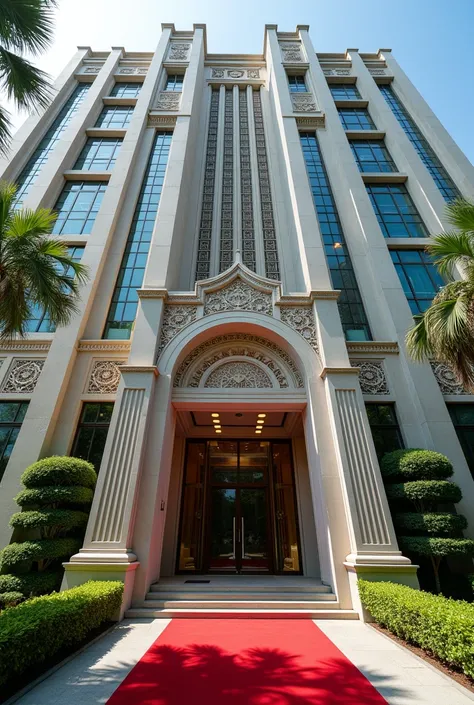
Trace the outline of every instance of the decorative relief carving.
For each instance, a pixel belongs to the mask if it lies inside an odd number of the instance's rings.
[[[235,79],[236,79],[240,78],[244,76],[244,71],[242,70],[228,70],[227,73],[228,77]]]
[[[325,128],[325,118],[324,114],[322,115],[307,117],[302,117],[300,116],[296,117],[296,122],[298,126],[303,126],[309,130],[310,129]]]
[[[289,306],[280,308],[280,319],[301,335],[311,346],[318,353],[318,345],[315,321],[313,311],[311,306]]]
[[[161,91],[159,95],[158,99],[153,109],[157,110],[170,111],[178,111],[179,109],[181,94],[180,92],[171,92]]]
[[[368,68],[371,75],[376,76],[381,76],[386,75],[386,71],[383,69]]]
[[[88,74],[97,74],[100,72],[101,66],[88,66],[84,68],[83,73]]]
[[[46,360],[41,360],[37,359],[33,360],[18,359],[13,361],[7,376],[6,380],[3,385],[2,392],[8,393],[31,394],[34,390]]]
[[[8,340],[0,341],[0,351],[9,353],[26,352],[31,353],[47,352],[51,346],[52,340],[29,340],[25,339],[19,340]]]
[[[267,367],[277,379],[280,388],[287,388],[291,386],[299,388],[304,387],[302,377],[296,365],[289,355],[277,345],[257,336],[236,333],[216,337],[195,348],[179,367],[174,379],[173,387],[199,387],[201,379],[205,372],[218,361],[231,357],[245,357],[258,361]]]
[[[191,43],[179,43],[171,43],[168,58],[171,60],[186,61],[188,58],[188,54],[191,47]]]
[[[98,340],[97,341],[91,340],[81,340],[78,344],[78,352],[120,352],[127,353],[130,351],[131,343],[130,341]]]
[[[349,69],[335,69],[327,68],[322,70],[325,76],[350,76],[351,74],[351,70]]]
[[[258,69],[251,69],[247,70],[247,77],[250,79],[259,79],[260,77],[260,70]]]
[[[167,116],[149,114],[148,119],[147,126],[149,127],[174,128],[176,124],[177,116],[165,115]]]
[[[217,78],[222,79],[226,78],[235,79],[243,78],[245,74],[248,79],[260,79],[260,69],[257,68],[253,69],[234,69],[216,68],[212,68],[211,73],[211,78]]]
[[[230,310],[252,311],[272,316],[272,295],[255,289],[238,277],[228,287],[206,295],[204,310],[204,315],[208,315]]]
[[[224,78],[225,76],[225,71],[222,69],[212,69],[211,76],[213,78]]]
[[[120,67],[119,65],[118,74],[123,75],[143,75],[147,73],[148,69],[149,68],[143,67]]]
[[[310,93],[305,94],[301,93],[297,94],[292,94],[293,111],[298,112],[313,112],[318,110],[316,102],[313,95]]]
[[[234,361],[221,365],[209,375],[204,385],[207,388],[272,388],[272,382],[266,373],[258,366],[248,362]]]
[[[363,394],[382,395],[390,394],[384,368],[382,362],[373,361],[351,360],[351,366],[360,368],[359,379],[361,389]]]
[[[353,353],[362,354],[370,353],[399,354],[399,348],[397,342],[362,341],[346,341],[346,346],[349,354]]]
[[[123,361],[101,360],[96,360],[93,365],[87,387],[87,393],[94,394],[111,394],[116,393],[120,379],[120,375],[119,366],[123,364]]]
[[[462,386],[454,372],[450,367],[443,363],[437,362],[431,362],[432,369],[441,391],[445,395],[465,395],[470,393]]]
[[[184,327],[196,319],[197,311],[197,306],[166,305],[164,312],[162,325],[161,329],[159,349],[158,353],[159,355],[164,348],[177,334]]]
[[[283,62],[288,63],[298,63],[303,61],[301,54],[301,44],[294,42],[285,42],[279,44],[283,55]]]

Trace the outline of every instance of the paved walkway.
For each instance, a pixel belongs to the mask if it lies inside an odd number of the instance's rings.
[[[363,623],[352,621],[321,620],[316,624],[350,660],[359,668],[390,705],[473,705],[474,695],[469,693],[404,649]],[[115,629],[64,666],[17,701],[18,705],[103,705],[132,668],[166,627],[170,620],[124,620]]]

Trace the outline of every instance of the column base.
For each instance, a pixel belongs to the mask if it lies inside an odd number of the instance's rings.
[[[413,564],[405,557],[403,562],[389,562],[386,555],[385,562],[369,563],[360,562],[356,563],[349,561],[350,555],[344,564],[347,571],[353,607],[354,610],[358,612],[360,619],[365,622],[369,622],[373,621],[370,615],[363,606],[360,599],[358,587],[358,578],[369,581],[392,582],[406,585],[415,589],[419,589],[419,584],[417,576],[417,571],[419,566]]]

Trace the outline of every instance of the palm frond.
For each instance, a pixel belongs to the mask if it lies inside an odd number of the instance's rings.
[[[0,46],[0,86],[6,93],[8,99],[14,100],[18,108],[33,109],[47,107],[52,97],[52,90],[47,75],[24,58],[13,53]]]
[[[41,240],[44,236],[50,234],[56,220],[57,214],[49,209],[42,208],[35,210],[24,208],[12,214],[9,230],[10,236],[32,240],[33,239]],[[62,242],[56,240],[62,247],[62,251],[67,252],[67,246]]]
[[[1,107],[0,108],[0,154],[3,156],[7,156],[11,139],[11,135],[12,125],[10,115],[8,111]]]
[[[467,266],[474,265],[474,234],[463,232],[453,231],[442,233],[433,237],[431,244],[427,246],[426,250],[433,258],[436,266],[441,275],[451,275],[456,265]]]
[[[0,41],[6,48],[23,53],[28,52],[34,55],[44,51],[51,44],[54,27],[54,17],[53,10],[57,5],[56,0],[0,0]]]
[[[448,222],[456,228],[465,232],[474,232],[474,202],[462,197],[458,197],[446,205],[446,214]]]
[[[415,323],[413,327],[407,332],[405,342],[409,353],[414,361],[421,362],[427,359],[433,354],[433,350],[429,340],[424,313],[414,317]]]
[[[9,230],[12,219],[14,201],[17,190],[17,188],[15,184],[0,180],[0,243],[7,231]],[[0,251],[0,258],[1,256],[1,249]]]

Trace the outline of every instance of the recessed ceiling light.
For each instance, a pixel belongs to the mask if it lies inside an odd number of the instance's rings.
[[[212,412],[211,417],[215,418],[219,417],[219,413],[213,413]]]
[[[258,430],[262,430],[263,426],[259,425],[257,425],[256,428]]]
[[[266,414],[264,413],[259,413],[258,416],[259,419],[264,419],[266,416]]]
[[[215,428],[215,430],[221,429],[221,425],[217,425],[213,428]]]
[[[263,432],[260,430],[256,430],[255,432],[256,434],[260,434]]]
[[[219,424],[220,422],[221,421],[217,418],[215,418],[213,419],[212,420],[214,424]]]
[[[218,429],[216,429],[216,433],[221,433],[222,431]]]

